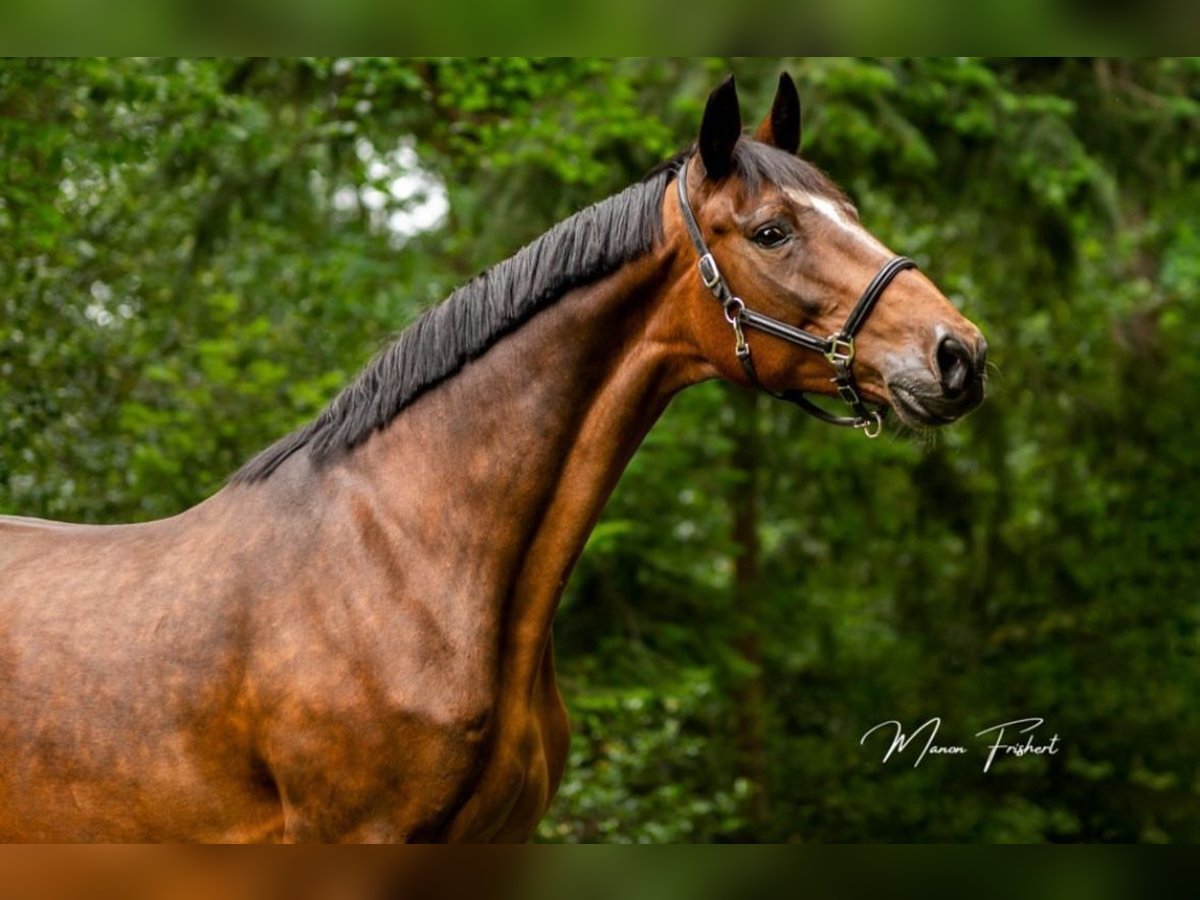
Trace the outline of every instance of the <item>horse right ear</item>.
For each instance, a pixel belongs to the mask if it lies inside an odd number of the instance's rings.
[[[801,138],[801,105],[798,90],[790,75],[784,72],[780,76],[777,90],[771,111],[762,122],[755,133],[755,139],[794,155],[798,152]]]
[[[732,170],[732,157],[734,147],[741,134],[741,121],[739,103],[734,79],[731,75],[709,95],[700,131],[699,149],[707,177],[715,180],[725,177]]]

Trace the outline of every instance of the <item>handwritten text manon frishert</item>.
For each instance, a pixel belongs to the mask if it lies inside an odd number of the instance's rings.
[[[936,739],[943,720],[939,717],[932,717],[911,732],[905,732],[901,721],[893,719],[878,723],[866,731],[860,740],[860,746],[866,746],[868,739],[877,734],[886,742],[882,760],[885,764],[894,757],[898,757],[915,744],[913,767],[918,767],[929,755],[964,756],[970,753],[967,747],[956,744],[939,744]],[[991,741],[984,746],[988,753],[982,769],[988,773],[998,756],[1057,755],[1060,750],[1060,736],[1056,733],[1047,739],[1035,734],[1044,724],[1044,719],[1036,717],[1026,717],[998,724],[976,732],[975,737],[986,737]],[[924,739],[923,746],[918,738]]]

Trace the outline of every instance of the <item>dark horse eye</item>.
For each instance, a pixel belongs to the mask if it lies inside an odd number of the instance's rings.
[[[764,226],[755,232],[752,239],[758,246],[766,248],[772,248],[779,247],[789,239],[790,235],[786,230],[778,225],[773,224]]]

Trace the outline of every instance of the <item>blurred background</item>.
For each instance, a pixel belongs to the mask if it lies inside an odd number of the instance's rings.
[[[693,139],[708,90],[735,72],[748,124],[766,113],[781,69],[797,77],[805,107],[803,152],[852,195],[866,225],[896,251],[913,257],[986,333],[993,362],[986,405],[962,424],[930,436],[887,433],[877,442],[821,425],[790,407],[719,384],[699,386],[678,397],[627,470],[571,581],[555,625],[559,667],[575,733],[565,782],[538,835],[544,841],[1200,841],[1200,601],[1196,571],[1200,495],[1195,400],[1200,368],[1200,61],[1178,59],[300,59],[0,61],[0,512],[88,522],[136,521],[174,514],[213,492],[251,454],[312,416],[399,330],[456,286],[578,209],[623,187]],[[912,727],[940,715],[939,742],[981,746],[976,731],[1022,716],[1041,716],[1062,745],[1058,755],[1001,760],[985,775],[982,755],[880,763],[885,742],[860,747],[864,731],[889,718]]]

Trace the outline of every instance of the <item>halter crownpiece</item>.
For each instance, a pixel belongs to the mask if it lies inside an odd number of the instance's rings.
[[[701,281],[721,305],[735,336],[735,353],[751,384],[780,399],[793,403],[818,419],[839,426],[861,428],[867,437],[874,438],[880,434],[887,406],[869,408],[859,394],[852,367],[855,355],[855,336],[892,280],[903,270],[917,268],[917,263],[906,257],[894,257],[883,265],[865,289],[840,330],[824,339],[779,320],[748,309],[744,301],[731,291],[705,241],[690,206],[687,190],[688,160],[684,160],[677,178],[678,197],[685,226],[699,257],[698,267]],[[854,416],[835,416],[809,400],[803,391],[789,390],[777,392],[763,386],[758,378],[744,331],[746,326],[821,354],[829,361],[835,372],[834,382],[839,397],[852,408]]]

